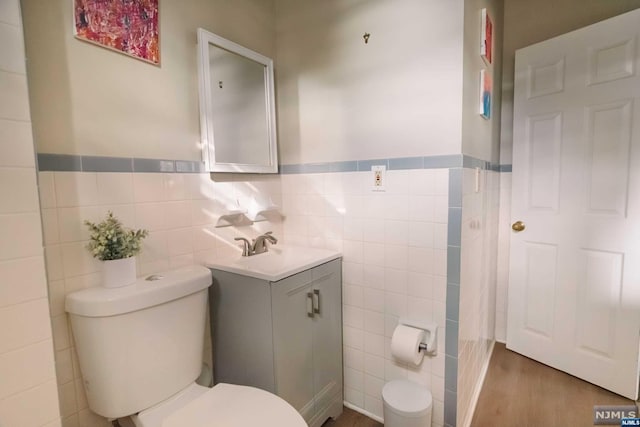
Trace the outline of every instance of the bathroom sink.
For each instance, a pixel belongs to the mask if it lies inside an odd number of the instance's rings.
[[[264,253],[247,257],[238,256],[219,260],[209,260],[204,263],[207,267],[270,281],[277,281],[289,276],[341,257],[339,252],[324,249],[279,245],[269,247],[269,251]]]

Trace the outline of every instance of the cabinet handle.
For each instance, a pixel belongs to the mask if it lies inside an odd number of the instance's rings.
[[[312,292],[308,292],[307,295],[307,316],[313,318],[314,316],[314,311],[313,294]]]
[[[313,311],[315,314],[320,314],[320,290],[315,288],[313,292],[316,298],[314,298],[314,302]]]

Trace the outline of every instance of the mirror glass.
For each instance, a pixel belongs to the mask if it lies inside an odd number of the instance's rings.
[[[200,87],[200,109],[201,129],[205,162],[207,170],[215,172],[267,173],[277,173],[277,148],[275,126],[275,116],[272,60],[259,54],[204,30],[198,29],[200,59],[199,69]]]

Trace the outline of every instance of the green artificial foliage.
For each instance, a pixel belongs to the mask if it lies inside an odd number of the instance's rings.
[[[109,211],[105,220],[97,224],[87,221],[84,222],[90,230],[90,241],[87,247],[94,257],[103,261],[110,260],[115,260],[132,257],[140,252],[142,240],[148,235],[148,231],[143,229],[137,230],[132,230],[124,227],[120,221]]]

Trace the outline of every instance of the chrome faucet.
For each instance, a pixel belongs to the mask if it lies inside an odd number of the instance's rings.
[[[259,236],[251,242],[245,238],[241,237],[238,237],[233,240],[242,241],[243,245],[243,249],[242,256],[250,256],[263,253],[268,251],[268,247],[266,242],[268,241],[272,244],[277,244],[278,240],[273,236],[271,230]]]
[[[263,253],[268,251],[268,247],[266,242],[268,241],[272,244],[277,244],[278,240],[273,236],[271,230],[259,236],[253,241],[252,255]]]
[[[240,237],[235,237],[234,240],[243,242],[243,249],[242,256],[250,256],[252,255],[252,251],[251,242],[249,242],[246,238]]]

